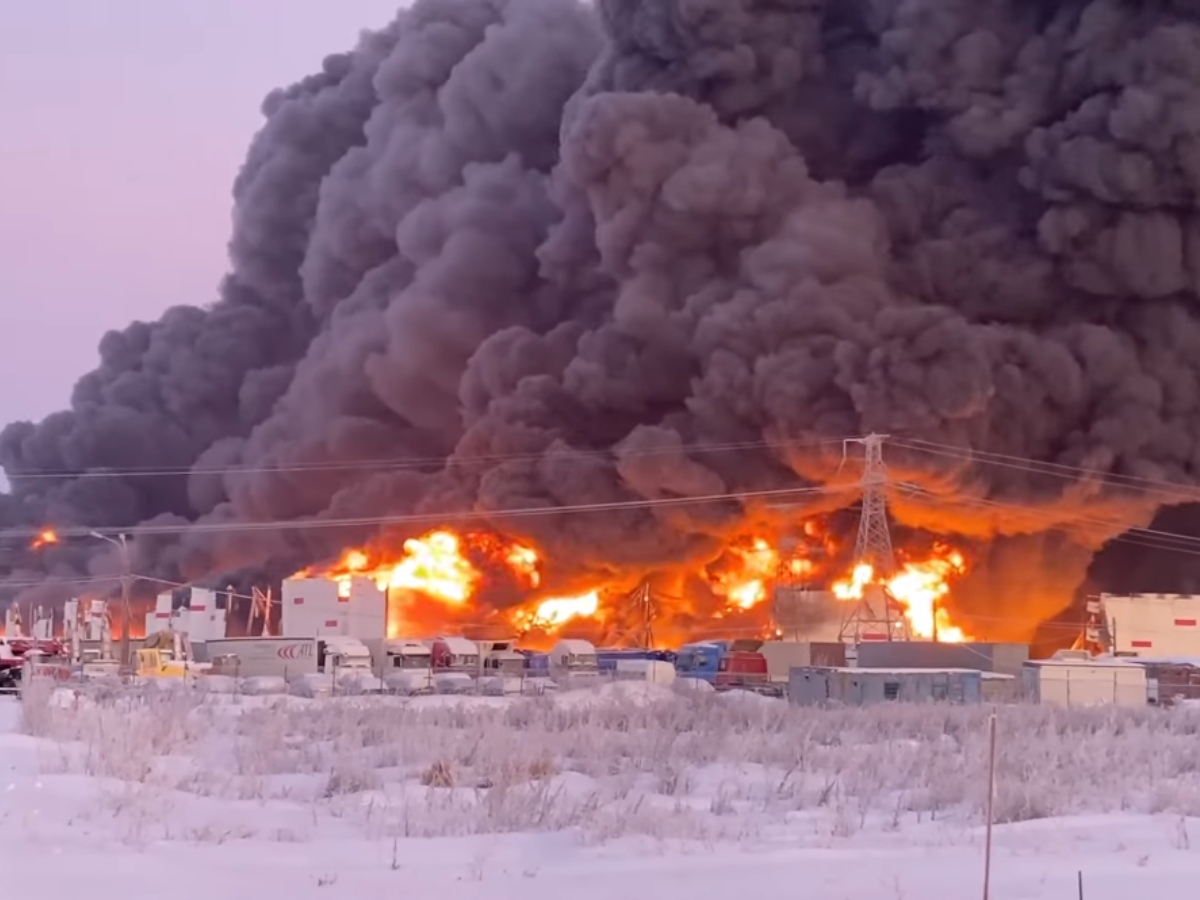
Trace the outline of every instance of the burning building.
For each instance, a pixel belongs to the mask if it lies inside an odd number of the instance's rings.
[[[298,83],[272,93],[235,188],[230,272],[211,307],[178,307],[103,337],[98,368],[81,379],[66,411],[3,429],[0,455],[12,492],[0,496],[0,524],[34,539],[45,525],[129,528],[133,571],[177,582],[250,587],[310,569],[411,591],[409,619],[428,614],[482,626],[586,624],[616,634],[768,629],[784,563],[798,586],[917,635],[1022,640],[1070,604],[1097,552],[1124,561],[1146,548],[1112,539],[1187,498],[1200,473],[1200,259],[1195,168],[1198,16],[1183,2],[884,0],[829,2],[634,0],[418,0]],[[887,433],[897,572],[852,557],[854,525],[838,515],[861,497],[843,465],[844,438]],[[62,599],[81,575],[121,573],[114,548],[64,539],[17,551],[2,562],[13,589],[34,605]],[[536,555],[539,583],[529,581],[531,561],[485,553],[484,538]],[[1200,581],[1194,556],[1176,553],[1159,575]],[[834,545],[823,557],[788,547],[810,528]],[[454,540],[467,566],[413,574],[447,556]]]

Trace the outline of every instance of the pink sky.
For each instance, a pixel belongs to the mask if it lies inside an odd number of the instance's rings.
[[[104,331],[139,318],[153,318],[171,304],[210,304],[226,262],[231,184],[251,136],[259,124],[258,103],[268,91],[318,69],[323,56],[351,46],[361,28],[383,26],[401,3],[396,0],[73,0],[24,2],[0,2],[0,424],[18,418],[39,418],[67,404],[73,382],[96,363],[96,344]]]

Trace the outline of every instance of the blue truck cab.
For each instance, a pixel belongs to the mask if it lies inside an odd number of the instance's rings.
[[[727,641],[708,641],[683,645],[677,653],[675,661],[677,676],[695,678],[715,683],[720,666],[721,659],[727,655],[729,646]]]

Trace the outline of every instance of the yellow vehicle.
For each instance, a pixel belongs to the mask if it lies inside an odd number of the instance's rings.
[[[165,656],[159,648],[137,649],[135,663],[137,676],[149,678],[185,678],[189,671],[186,662],[169,658]]]

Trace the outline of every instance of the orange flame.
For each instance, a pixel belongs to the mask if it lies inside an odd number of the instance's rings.
[[[467,556],[482,557],[499,562],[526,588],[535,589],[542,583],[541,559],[534,549],[485,534],[459,535],[447,529],[440,529],[403,542],[403,555],[399,560],[374,563],[368,553],[358,549],[347,551],[336,564],[323,571],[304,570],[294,577],[325,577],[337,582],[340,597],[350,597],[354,577],[370,578],[381,591],[395,589],[412,592],[454,608],[467,609],[485,576]],[[576,597],[552,597],[535,600],[512,611],[509,616],[511,626],[520,630],[554,630],[575,619],[596,616],[600,605],[599,591],[593,591]],[[399,615],[390,623],[398,628]]]
[[[912,634],[917,638],[932,639],[935,635],[940,642],[959,643],[969,640],[962,629],[952,623],[949,614],[941,604],[950,592],[949,580],[965,571],[965,560],[959,552],[938,548],[946,554],[921,562],[906,562],[897,573],[882,583],[889,594],[903,606]],[[861,562],[854,569],[849,578],[833,583],[832,590],[838,599],[850,601],[862,600],[866,586],[877,582],[873,566]]]
[[[520,610],[514,614],[514,622],[526,629],[549,629],[559,627],[576,618],[595,616],[598,612],[600,600],[598,591],[593,591],[577,597],[552,598],[541,601],[532,612]]]
[[[722,573],[716,577],[714,589],[729,600],[731,607],[746,610],[753,608],[767,598],[767,584],[775,576],[779,561],[778,553],[764,538],[752,538],[747,546],[732,545],[728,550],[731,555],[737,557],[740,563],[737,572]]]
[[[47,528],[40,532],[31,544],[31,549],[40,549],[46,546],[58,544],[61,540],[53,529]]]

